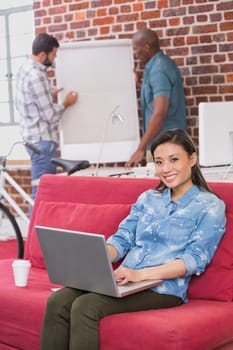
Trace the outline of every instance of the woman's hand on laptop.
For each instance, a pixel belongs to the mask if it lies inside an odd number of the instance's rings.
[[[159,265],[137,270],[131,269],[121,266],[113,272],[114,273],[116,280],[119,285],[124,285],[129,282],[138,282],[146,280],[156,279],[160,280],[178,278],[185,275],[187,273],[187,269],[182,259],[176,259],[165,264]]]
[[[142,280],[141,275],[142,270],[137,270],[131,269],[124,267],[120,266],[119,268],[114,271],[114,275],[116,279],[118,285],[124,285],[128,283],[129,282],[138,282]]]

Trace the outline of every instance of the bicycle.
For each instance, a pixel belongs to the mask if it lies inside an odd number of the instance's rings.
[[[24,242],[20,227],[14,215],[11,211],[10,208],[14,210],[20,219],[28,226],[30,219],[24,212],[19,205],[15,200],[9,193],[6,188],[6,184],[8,183],[20,194],[24,201],[32,207],[34,204],[33,200],[25,191],[15,180],[9,173],[7,167],[7,161],[14,148],[17,144],[24,144],[26,147],[39,154],[41,153],[32,143],[18,141],[13,143],[9,151],[6,155],[0,157],[0,237],[5,235],[7,233],[8,237],[17,239],[17,258],[21,259],[24,255]],[[63,171],[70,175],[79,170],[84,169],[90,166],[90,163],[86,160],[78,160],[78,161],[59,158],[52,158],[51,161],[56,165],[62,167]]]

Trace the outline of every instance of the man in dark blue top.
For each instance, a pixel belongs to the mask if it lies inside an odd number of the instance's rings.
[[[137,32],[133,37],[133,48],[135,56],[141,63],[145,65],[145,69],[141,86],[141,104],[143,123],[143,129],[144,133],[137,149],[126,164],[126,167],[135,166],[144,158],[146,151],[155,137],[162,131],[177,128],[186,129],[185,106],[185,102],[184,91],[180,72],[176,64],[172,59],[165,55],[160,48],[159,39],[156,33],[149,29],[144,29]],[[136,81],[140,84],[137,73],[136,74]]]

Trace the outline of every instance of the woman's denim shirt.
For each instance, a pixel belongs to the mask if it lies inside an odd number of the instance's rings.
[[[214,194],[201,190],[196,186],[194,186],[175,202],[171,199],[171,189],[165,189],[162,194],[154,190],[149,190],[140,195],[137,201],[132,207],[130,213],[120,224],[117,232],[107,240],[107,243],[115,246],[119,253],[118,260],[124,258],[122,265],[129,268],[138,269],[160,265],[176,259],[182,259],[186,267],[187,271],[186,275],[177,279],[164,280],[162,284],[152,289],[158,293],[165,294],[176,295],[186,301],[188,300],[186,295],[191,275],[195,274],[198,275],[202,273],[210,262],[215,252],[219,242],[225,231],[225,205],[223,201],[217,198]]]

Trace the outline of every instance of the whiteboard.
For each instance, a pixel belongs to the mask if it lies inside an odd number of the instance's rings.
[[[231,164],[233,160],[233,145],[232,141],[230,137],[230,132],[233,131],[233,102],[210,102],[208,103],[200,103],[199,106],[199,160],[201,166],[215,166],[222,165]]]
[[[63,87],[64,91],[60,98],[61,102],[67,92],[73,90],[78,92],[79,96],[79,101],[75,105],[68,108],[65,112],[60,124],[60,139],[61,157],[71,159],[88,159],[91,163],[102,162],[118,162],[128,160],[139,144],[139,127],[137,107],[137,100],[135,82],[133,71],[134,61],[131,40],[125,39],[117,40],[106,40],[62,43],[58,51],[58,55],[56,61],[56,71],[57,87]],[[111,114],[118,105],[117,111],[124,118],[124,122],[113,124],[111,118]]]

